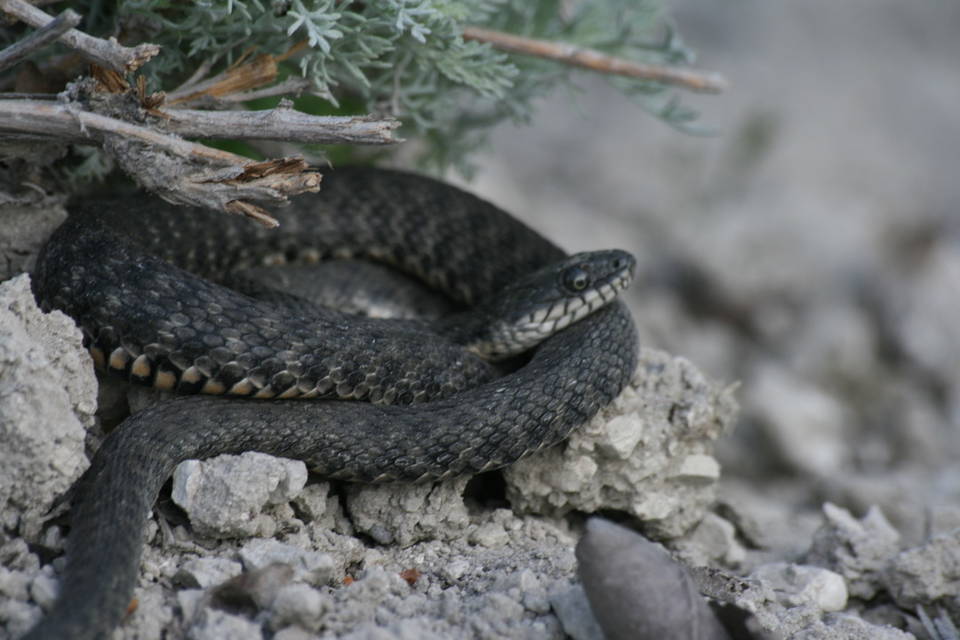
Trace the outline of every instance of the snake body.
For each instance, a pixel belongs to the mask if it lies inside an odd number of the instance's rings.
[[[626,305],[616,300],[546,339],[520,367],[500,378],[489,363],[450,341],[425,334],[422,324],[405,320],[385,323],[318,309],[304,317],[217,285],[204,277],[227,279],[235,269],[269,260],[314,260],[329,256],[381,260],[413,275],[465,307],[481,303],[528,273],[564,259],[564,253],[537,233],[490,204],[450,186],[411,174],[373,169],[337,170],[326,176],[322,195],[280,211],[280,230],[261,230],[245,220],[210,220],[200,211],[179,210],[151,201],[95,204],[72,216],[51,239],[39,258],[33,286],[43,309],[62,308],[80,324],[94,361],[131,379],[163,388],[247,396],[233,399],[195,395],[149,408],[128,419],[106,439],[76,490],[61,593],[52,611],[28,634],[28,638],[100,638],[121,621],[135,585],[147,514],[167,477],[181,460],[252,450],[304,460],[313,471],[329,477],[357,481],[437,479],[504,466],[533,451],[557,443],[611,401],[627,383],[636,365],[636,333]],[[371,400],[313,402],[285,401],[300,396]]]

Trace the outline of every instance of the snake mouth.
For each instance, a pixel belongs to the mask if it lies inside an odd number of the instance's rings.
[[[604,250],[577,254],[528,276],[527,281],[503,297],[510,301],[505,305],[521,303],[523,308],[514,313],[504,312],[499,315],[499,319],[484,326],[476,333],[461,342],[467,349],[488,360],[502,360],[530,350],[557,333],[614,301],[632,282],[636,261],[630,254],[619,250]]]
[[[604,281],[578,295],[555,301],[529,314],[523,321],[516,324],[517,333],[528,339],[544,339],[576,322],[613,301],[619,294],[629,286],[633,279],[633,265],[631,264]]]

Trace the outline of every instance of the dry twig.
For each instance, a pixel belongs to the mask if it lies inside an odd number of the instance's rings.
[[[81,20],[81,16],[68,8],[47,24],[0,52],[0,71],[16,65],[34,52],[52,43],[69,30],[77,26]]]
[[[78,51],[96,64],[121,72],[134,71],[159,53],[160,49],[157,45],[146,43],[130,48],[120,45],[115,39],[105,40],[93,37],[76,29],[71,28],[60,36],[60,41]],[[55,19],[52,16],[23,0],[0,0],[0,10],[36,28],[42,28]]]
[[[398,142],[392,133],[401,123],[393,119],[383,119],[372,116],[314,116],[293,109],[290,101],[281,101],[277,108],[268,110],[248,111],[216,111],[177,109],[159,109],[157,114],[162,116],[161,126],[171,132],[186,137],[199,137],[215,139],[282,140],[322,144],[360,144],[383,145]]]
[[[602,73],[619,75],[681,86],[694,91],[707,92],[719,92],[727,89],[727,81],[719,74],[659,65],[645,64],[607,55],[595,50],[578,47],[570,44],[536,39],[475,27],[466,27],[463,32],[464,39],[485,42],[500,50],[552,60]]]
[[[97,143],[111,154],[121,166],[145,187],[173,202],[243,213],[268,226],[276,226],[277,222],[264,209],[246,200],[279,203],[287,201],[288,196],[319,189],[320,174],[308,170],[304,160],[286,158],[260,163],[238,155],[187,141],[173,135],[158,132],[153,129],[81,109],[77,105],[31,100],[0,100],[0,130],[30,136],[42,134],[58,142]]]

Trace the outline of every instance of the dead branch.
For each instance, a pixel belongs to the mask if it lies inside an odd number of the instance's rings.
[[[257,111],[216,111],[177,109],[157,109],[158,114],[163,117],[157,122],[166,130],[188,138],[236,139],[257,140],[283,140],[307,143],[330,144],[365,144],[382,145],[399,142],[392,133],[401,123],[393,118],[382,119],[372,116],[315,116],[294,110],[290,101],[282,101],[277,108]]]
[[[42,27],[0,52],[0,71],[16,65],[34,52],[51,44],[66,32],[79,24],[82,18],[79,14],[70,9],[66,9],[50,22]]]
[[[602,73],[620,75],[667,84],[682,86],[693,91],[708,92],[722,92],[729,85],[720,74],[659,65],[645,64],[607,55],[595,50],[575,46],[570,44],[536,39],[475,27],[466,27],[463,31],[463,39],[489,43],[496,48],[507,52],[544,58]]]
[[[244,102],[265,97],[270,97],[280,95],[298,95],[312,86],[312,82],[305,78],[291,77],[277,84],[259,89],[238,93],[224,95],[219,97],[218,102],[222,104],[232,104]]]
[[[277,63],[280,58],[267,54],[262,54],[257,56],[250,61],[234,65],[213,77],[195,82],[184,87],[179,88],[174,92],[167,95],[167,105],[172,106],[182,103],[186,103],[208,97],[221,98],[228,95],[260,87],[276,80],[278,70]]]
[[[274,203],[286,202],[289,196],[309,191],[318,191],[321,176],[309,170],[303,160],[286,158],[263,163],[253,162],[248,158],[195,143],[142,126],[82,109],[78,105],[32,100],[0,100],[0,130],[10,133],[29,135],[44,134],[53,142],[74,142],[100,145],[129,173],[142,185],[172,202],[242,213],[270,226],[278,224],[263,208],[247,200]]]
[[[157,45],[146,43],[130,48],[120,45],[115,39],[105,40],[93,37],[72,27],[60,36],[60,41],[78,51],[96,64],[121,72],[133,71],[158,54],[161,48]],[[36,28],[42,28],[55,19],[52,16],[23,0],[0,0],[0,10]]]

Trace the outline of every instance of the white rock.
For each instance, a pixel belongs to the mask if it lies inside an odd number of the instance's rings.
[[[317,586],[327,584],[333,579],[334,561],[328,554],[303,549],[271,539],[253,539],[246,543],[241,549],[239,554],[245,569],[249,571],[259,569],[275,563],[280,563],[290,566],[293,570],[295,579]]]
[[[173,500],[187,512],[194,528],[201,534],[223,537],[242,537],[261,533],[272,534],[275,526],[269,518],[261,517],[263,508],[292,500],[304,487],[307,476],[304,462],[279,458],[256,452],[247,452],[240,455],[221,455],[206,461],[188,460],[177,466],[173,476]]]
[[[174,576],[174,581],[189,588],[207,588],[221,583],[240,574],[242,570],[241,564],[235,561],[224,558],[212,557],[202,557],[190,560],[183,564]]]
[[[459,538],[470,522],[463,500],[463,491],[469,478],[461,477],[438,483],[424,483],[409,485],[353,485],[349,487],[346,504],[352,520],[357,529],[366,533],[382,544],[396,544],[407,546],[422,540]]]
[[[848,429],[853,423],[852,417],[842,403],[827,391],[794,375],[777,365],[768,364],[757,368],[745,388],[744,404],[756,415],[777,445],[778,453],[799,470],[819,476],[829,476],[840,471],[846,461],[846,438]]]
[[[22,275],[0,284],[0,443],[0,514],[5,514],[4,526],[18,531],[29,540],[38,540],[44,514],[57,496],[64,492],[89,464],[84,452],[85,427],[93,424],[93,414],[96,408],[96,382],[90,357],[82,347],[82,335],[72,320],[58,311],[44,315],[37,307],[30,286],[29,276]]]
[[[729,388],[713,385],[689,361],[644,347],[633,379],[616,400],[586,425],[574,432],[562,447],[549,448],[505,469],[508,498],[516,511],[560,515],[576,510],[591,513],[607,509],[624,511],[643,521],[652,535],[669,538],[681,536],[701,519],[714,500],[719,468],[712,456],[714,441],[730,427],[737,409]]]
[[[824,612],[842,611],[846,606],[848,597],[846,584],[842,576],[832,571],[819,567],[781,562],[759,566],[750,576],[767,584],[772,588],[781,604],[788,607],[795,607],[811,603]]]

